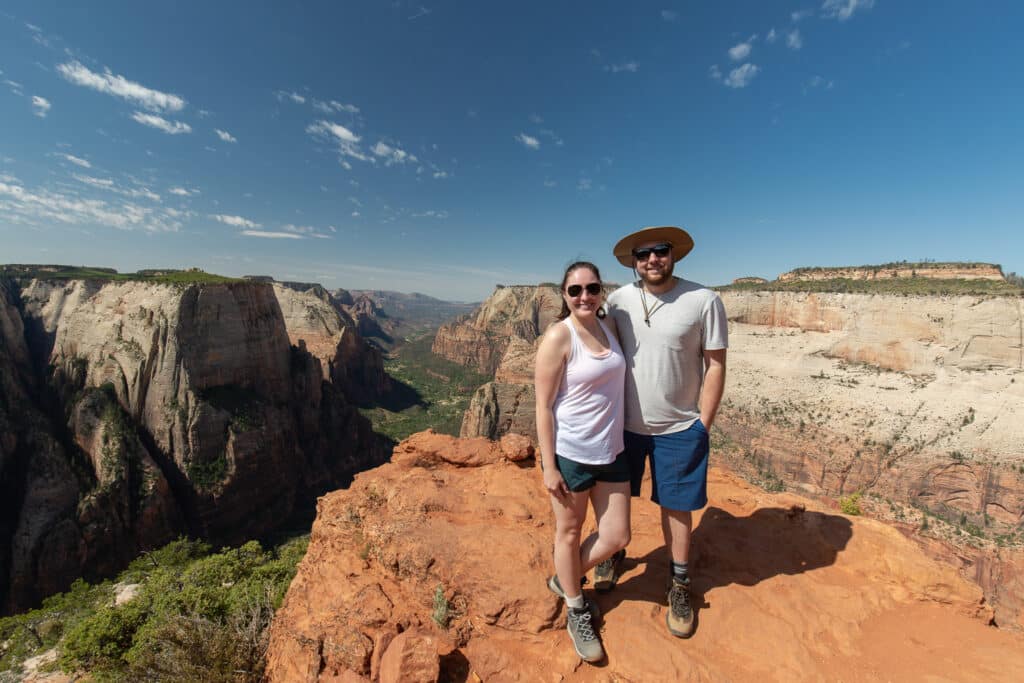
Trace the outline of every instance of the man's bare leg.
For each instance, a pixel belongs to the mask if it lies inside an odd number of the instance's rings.
[[[661,508],[661,514],[663,533],[666,545],[670,551],[672,561],[679,564],[688,563],[690,543],[692,531],[692,512],[672,510]]]

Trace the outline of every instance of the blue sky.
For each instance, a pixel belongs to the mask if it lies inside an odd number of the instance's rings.
[[[456,300],[481,300],[495,285],[558,280],[566,263],[582,257],[597,262],[606,280],[625,282],[630,274],[610,257],[616,239],[644,225],[682,224],[697,241],[678,274],[712,285],[746,275],[775,276],[794,267],[929,259],[993,261],[1008,271],[1024,272],[1024,113],[1022,4],[1007,2],[897,2],[893,0],[817,0],[813,2],[667,2],[513,3],[434,1],[88,3],[7,0],[0,12],[0,261],[105,265],[121,269],[197,266],[226,275],[263,274],[339,287],[416,291]]]

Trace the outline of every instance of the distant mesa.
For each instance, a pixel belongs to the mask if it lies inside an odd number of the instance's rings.
[[[945,279],[1006,281],[1001,266],[996,264],[973,262],[910,262],[903,261],[878,265],[823,267],[802,267],[781,274],[778,278],[779,282],[845,279],[854,280],[876,280],[910,278]]]
[[[764,278],[755,276],[748,276],[734,279],[732,284],[736,285],[749,284],[767,284],[768,280]]]

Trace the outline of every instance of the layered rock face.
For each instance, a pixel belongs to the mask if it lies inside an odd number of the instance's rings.
[[[272,625],[267,676],[271,682],[302,681],[564,680],[583,681],[630,680],[1014,680],[1024,675],[1023,636],[987,626],[992,616],[978,587],[959,577],[953,568],[933,561],[895,529],[870,519],[848,517],[794,494],[766,494],[719,467],[710,471],[713,505],[697,515],[690,563],[698,630],[683,646],[665,627],[665,588],[668,559],[661,536],[659,511],[645,496],[633,500],[632,540],[618,585],[610,594],[590,594],[601,608],[607,662],[599,666],[582,665],[567,638],[563,602],[547,589],[554,529],[551,509],[533,458],[523,442],[456,439],[423,432],[396,447],[391,463],[358,475],[350,488],[321,498],[308,552]]]
[[[494,440],[507,433],[523,434],[536,441],[536,421],[535,396],[533,384],[534,362],[539,339],[531,343],[519,338],[511,338],[496,371],[494,381],[486,383],[475,392],[465,413],[459,434],[464,437],[483,436]]]
[[[913,506],[956,523],[973,525],[990,537],[1019,532],[1024,515],[1024,450],[1024,393],[1021,351],[1022,301],[1016,298],[871,296],[725,292],[722,296],[732,322],[726,399],[718,425],[737,447],[731,451],[734,467],[755,467],[807,492],[834,497],[859,491]],[[984,545],[941,551],[983,586],[996,608],[1000,623],[1024,623],[1024,582],[1020,581],[1021,552]]]
[[[889,264],[884,266],[868,267],[803,268],[778,275],[778,281],[847,279],[858,280],[871,280],[911,278],[979,280],[1005,281],[1005,277],[1000,266],[994,264],[978,263],[921,263],[919,264]]]
[[[260,282],[180,286],[133,282],[33,281],[23,288],[7,283],[2,321],[3,343],[0,352],[5,388],[0,419],[12,427],[0,442],[0,482],[4,502],[2,603],[6,611],[25,608],[79,576],[93,577],[111,572],[144,548],[160,545],[181,532],[204,536],[219,544],[242,541],[277,526],[323,490],[343,484],[354,473],[386,458],[381,441],[345,397],[347,389],[325,381],[320,361],[301,346],[292,346],[274,287]],[[301,306],[288,306],[293,320]]]
[[[274,283],[274,292],[281,308],[291,345],[298,346],[301,341],[309,352],[320,361],[324,377],[344,392],[348,399],[357,403],[366,403],[384,396],[390,388],[390,381],[383,368],[383,360],[379,351],[365,342],[362,336],[363,332],[383,334],[377,322],[378,311],[364,298],[344,304],[319,285],[293,283]]]
[[[533,343],[555,319],[561,308],[560,295],[556,287],[507,286],[498,288],[474,313],[439,327],[431,351],[452,361],[475,369],[482,374],[493,375],[512,339]]]

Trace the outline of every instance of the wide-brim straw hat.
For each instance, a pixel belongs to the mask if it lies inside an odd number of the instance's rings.
[[[694,248],[694,242],[691,236],[683,229],[673,226],[657,226],[644,228],[621,239],[614,247],[613,254],[620,263],[628,268],[634,268],[632,251],[638,245],[646,243],[664,242],[672,245],[673,262],[677,262],[689,253]]]

